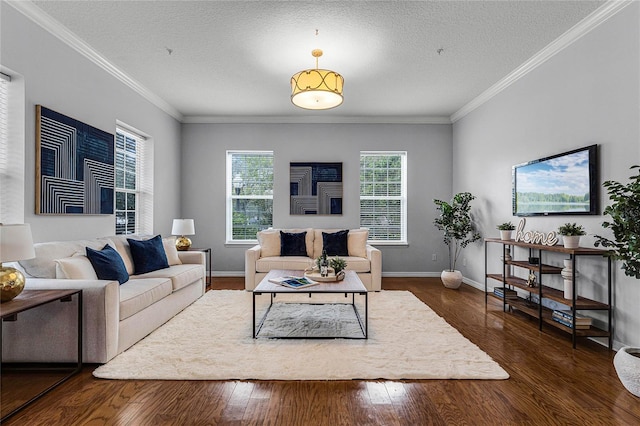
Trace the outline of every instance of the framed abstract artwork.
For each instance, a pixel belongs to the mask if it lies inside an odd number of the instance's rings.
[[[290,214],[295,215],[342,215],[343,188],[342,177],[342,163],[310,162],[290,162]]]
[[[114,135],[103,131],[39,105],[36,105],[36,214],[78,214],[89,215],[114,214]]]

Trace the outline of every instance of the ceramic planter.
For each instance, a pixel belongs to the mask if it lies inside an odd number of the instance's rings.
[[[628,347],[628,346],[620,349],[616,354],[614,358],[614,366],[621,382],[627,390],[637,397],[640,397],[640,357],[634,355],[640,355],[640,348]]]
[[[459,288],[462,282],[463,277],[460,271],[457,270],[453,271],[444,270],[441,274],[441,278],[443,285],[447,288],[455,289]]]
[[[500,230],[501,239],[504,240],[510,240],[512,236],[512,230]]]
[[[579,248],[580,237],[579,235],[577,236],[562,236],[564,248]]]

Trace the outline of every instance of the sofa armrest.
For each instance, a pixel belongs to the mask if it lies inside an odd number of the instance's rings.
[[[255,245],[245,251],[245,290],[253,290],[255,287],[256,263],[260,257],[261,251],[261,245]]]
[[[206,253],[202,251],[178,251],[178,256],[180,260],[183,264],[200,264],[206,266]]]
[[[381,251],[378,249],[370,245],[367,245],[366,248],[367,257],[370,261],[371,281],[372,291],[381,291],[381,274],[382,266]]]
[[[54,279],[35,278],[29,278],[26,283],[25,290],[83,289],[83,362],[100,363],[106,362],[117,354],[118,346],[119,306],[120,301],[119,286],[118,281],[99,280]],[[46,354],[51,352],[49,345],[54,346],[58,342],[63,351],[55,350],[56,357],[69,357],[73,361],[75,352],[74,345],[66,341],[67,336],[72,343],[75,339],[75,332],[68,335],[58,336],[57,342],[38,339],[37,334],[33,335],[34,339],[23,342],[30,347],[15,348],[18,352],[25,350],[31,353],[41,351]],[[49,305],[46,310],[33,310],[34,314],[54,318],[58,321],[63,319],[57,315],[71,315],[70,320],[74,314],[68,310],[64,312],[56,305]],[[34,320],[29,329],[38,330],[42,325],[42,320]],[[29,336],[23,328],[22,336]],[[70,361],[57,359],[47,361]],[[22,358],[19,353],[14,355],[18,358]],[[20,336],[15,337],[21,341]]]

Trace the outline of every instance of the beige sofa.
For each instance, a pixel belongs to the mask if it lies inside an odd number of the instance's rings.
[[[34,245],[37,258],[20,262],[19,266],[27,277],[25,290],[46,289],[83,289],[83,361],[90,363],[105,363],[143,338],[203,295],[205,290],[205,253],[195,251],[177,252],[173,239],[162,239],[169,267],[134,276],[134,264],[127,238],[146,239],[142,237],[116,236],[90,240],[38,243]],[[53,303],[20,314],[17,321],[5,324],[3,332],[5,341],[11,343],[3,345],[3,362],[70,362],[77,360],[76,343],[76,310],[60,303]],[[119,253],[130,276],[129,280],[120,285],[118,281],[98,280],[85,253],[86,246],[100,251],[108,243]]]
[[[257,236],[259,244],[245,251],[245,288],[252,291],[271,269],[298,270],[303,270],[309,267],[315,259],[322,255],[323,247],[323,232],[331,234],[341,229],[319,229],[308,228],[304,229],[270,229],[258,232]],[[348,232],[348,256],[340,256],[347,261],[347,270],[354,270],[369,291],[381,291],[381,275],[382,263],[380,250],[367,244],[368,230],[364,229],[355,229]],[[280,231],[291,233],[307,232],[305,238],[306,256],[280,256]]]

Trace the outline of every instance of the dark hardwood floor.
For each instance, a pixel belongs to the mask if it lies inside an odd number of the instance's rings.
[[[246,425],[464,425],[640,425],[640,400],[626,391],[617,379],[612,362],[615,353],[593,342],[579,339],[577,349],[572,349],[570,337],[550,328],[539,331],[536,323],[524,316],[502,312],[498,301],[490,301],[486,310],[483,293],[466,285],[458,290],[445,289],[438,279],[414,278],[383,278],[383,290],[408,290],[412,292],[500,364],[511,375],[510,379],[501,381],[461,380],[361,381],[115,381],[95,379],[91,374],[96,365],[89,365],[79,374],[3,424],[12,425]],[[242,278],[214,278],[212,289],[242,289]],[[18,395],[18,391],[11,391],[4,377],[2,391],[3,413],[10,395]],[[31,385],[21,383],[20,392],[26,392]]]

